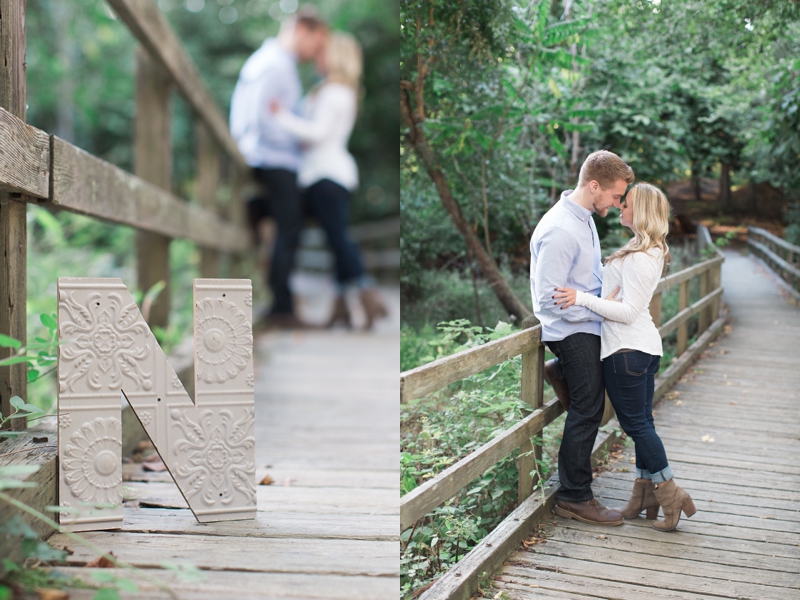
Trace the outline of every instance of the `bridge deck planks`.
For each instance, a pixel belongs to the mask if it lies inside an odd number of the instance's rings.
[[[731,330],[707,351],[691,371],[655,409],[655,419],[678,482],[692,494],[699,512],[692,519],[681,519],[678,532],[664,533],[653,530],[643,517],[612,528],[594,526],[554,516],[545,526],[548,542],[517,550],[494,577],[494,586],[514,600],[541,598],[585,598],[698,600],[706,597],[761,600],[797,598],[800,593],[800,470],[795,459],[800,453],[800,351],[800,310],[780,295],[773,279],[753,259],[728,251],[722,273],[725,300],[731,311]],[[634,478],[631,447],[594,482],[595,495],[607,506],[622,506],[627,500]],[[701,441],[708,434],[714,442]]]
[[[256,394],[257,478],[269,474],[276,482],[258,488],[259,507],[256,520],[206,524],[197,523],[167,473],[144,473],[134,465],[125,465],[126,495],[136,498],[125,507],[123,531],[85,533],[94,543],[166,582],[184,600],[231,598],[386,599],[397,597],[399,590],[398,524],[399,518],[399,484],[396,472],[399,461],[398,318],[370,333],[344,332],[271,333],[256,339]],[[92,571],[81,566],[93,556],[63,535],[54,535],[50,542],[73,550],[68,567],[59,569],[88,580]],[[204,581],[186,581],[158,567],[165,561],[192,563],[205,571]],[[132,598],[167,598],[146,582]],[[396,290],[384,291],[393,313],[397,312]],[[93,597],[78,590],[70,593],[73,598]]]

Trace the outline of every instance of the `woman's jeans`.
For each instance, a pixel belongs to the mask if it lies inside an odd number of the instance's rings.
[[[549,341],[545,343],[556,356],[558,368],[569,389],[570,399],[570,408],[565,422],[558,460],[558,470],[560,486],[557,496],[559,500],[571,503],[584,502],[593,499],[591,455],[604,410],[604,392],[602,363],[600,359],[601,341],[599,336],[587,333],[575,333],[558,342]]]
[[[325,232],[330,246],[335,258],[335,269],[337,282],[341,288],[347,284],[359,282],[365,275],[359,248],[347,235],[348,217],[348,206],[350,198],[350,192],[340,185],[328,179],[322,179],[309,187],[304,194],[309,210]]]
[[[634,442],[636,457],[636,474],[638,478],[650,479],[657,484],[665,482],[674,476],[669,466],[663,444],[655,430],[652,412],[652,404],[654,393],[654,381],[660,365],[660,357],[637,351],[626,351],[607,356],[603,362],[603,369],[605,386],[621,427]]]

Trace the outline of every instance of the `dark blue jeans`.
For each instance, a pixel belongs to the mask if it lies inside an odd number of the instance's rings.
[[[356,282],[364,276],[364,272],[359,247],[349,237],[347,233],[348,219],[348,206],[351,195],[349,191],[340,185],[328,179],[322,179],[309,187],[305,192],[304,196],[310,212],[317,220],[325,232],[330,246],[335,258],[335,269],[337,282],[341,288],[346,284]]]
[[[627,351],[608,356],[603,362],[604,379],[608,394],[622,429],[635,443],[637,478],[652,479],[655,484],[662,483],[672,478],[672,471],[669,466],[663,444],[655,430],[652,412],[652,404],[654,392],[654,380],[660,366],[660,357],[637,351]]]
[[[577,333],[557,342],[545,342],[558,359],[557,365],[568,386],[570,394],[570,408],[566,420],[559,452],[558,465],[560,488],[557,495],[559,500],[574,503],[593,499],[591,455],[604,410],[604,388],[602,363],[600,359],[600,337],[589,333]]]

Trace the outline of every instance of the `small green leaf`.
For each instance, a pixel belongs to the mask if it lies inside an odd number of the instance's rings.
[[[39,371],[34,369],[30,369],[27,373],[27,381],[30,383],[35,381],[37,380],[39,375]]]
[[[113,588],[100,588],[94,596],[93,600],[120,600],[119,594],[117,590]]]
[[[103,583],[111,583],[115,581],[116,577],[113,572],[105,570],[96,570],[91,573],[92,579],[98,582]]]
[[[13,596],[12,590],[8,587],[4,585],[0,585],[0,600],[12,600]]]
[[[23,481],[16,479],[8,479],[0,478],[0,490],[9,489],[25,488],[29,488],[38,487],[38,484],[34,482],[29,482]]]
[[[18,349],[23,345],[21,341],[4,334],[0,334],[0,347],[4,347]]]
[[[53,331],[57,329],[57,323],[56,319],[52,316],[43,312],[40,316],[40,321],[48,330]]]
[[[23,406],[25,405],[25,401],[19,396],[16,395],[11,397],[10,402],[10,403],[14,408],[18,410]]]
[[[135,582],[129,579],[123,578],[118,578],[116,581],[117,588],[122,591],[131,592],[137,592],[138,588]]]

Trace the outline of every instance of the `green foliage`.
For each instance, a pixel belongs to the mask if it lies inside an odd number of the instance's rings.
[[[401,494],[405,494],[515,424],[529,407],[519,400],[521,358],[516,358],[466,379],[439,392],[401,406]],[[519,456],[515,453],[493,466],[454,497],[401,535],[401,588],[405,597],[452,566],[483,538],[516,506],[518,473],[515,460]],[[407,327],[402,334],[404,349],[401,353],[402,368],[414,368],[414,358],[422,363],[506,336],[513,332],[512,326],[501,322],[493,329],[479,328],[462,319],[439,324],[437,333],[428,327],[417,333]],[[544,431],[544,440],[537,438],[534,443],[545,447],[544,459],[537,467],[545,479],[551,471],[562,424],[560,419]]]

